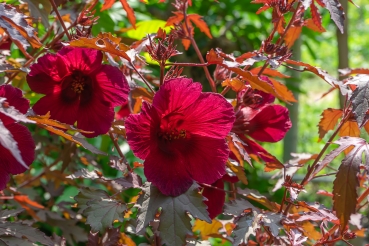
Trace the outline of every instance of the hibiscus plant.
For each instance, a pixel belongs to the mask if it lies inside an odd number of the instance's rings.
[[[292,46],[299,37],[303,27],[319,32],[324,31],[320,9],[325,9],[339,30],[343,33],[345,14],[338,0],[264,0],[244,1],[244,9],[262,4],[256,14],[272,13],[268,33],[256,51],[244,49],[239,56],[216,47],[200,50],[198,43],[213,37],[205,19],[191,10],[194,0],[136,1],[137,6],[148,4],[168,7],[168,18],[152,32],[144,31],[145,21],[136,21],[137,12],[132,8],[133,1],[95,0],[86,1],[42,0],[9,1],[0,3],[0,224],[0,245],[327,245],[341,242],[350,245],[353,238],[366,236],[361,221],[362,213],[368,207],[369,143],[359,137],[361,127],[368,132],[369,71],[363,68],[341,70],[346,79],[339,80],[314,65],[293,59]],[[329,92],[340,91],[345,103],[341,109],[324,109],[318,128],[320,141],[332,130],[319,153],[291,153],[294,158],[286,162],[279,160],[262,144],[280,142],[293,125],[286,104],[298,103],[292,91],[276,78],[286,78],[289,70],[311,72],[332,88]],[[274,191],[282,189],[281,200],[250,187],[248,178],[255,166],[263,166],[265,172],[272,172],[276,178]],[[332,192],[320,191],[332,205],[327,207],[304,200],[300,193],[311,192],[308,185],[316,177],[335,175]],[[114,32],[102,32],[109,24],[102,16],[112,7],[124,10],[126,27]],[[142,30],[145,35],[133,41],[123,36],[133,30]],[[189,77],[189,67],[201,73],[202,81]],[[294,177],[298,171],[304,178],[299,181]],[[339,164],[338,170],[331,166],[332,160]],[[185,55],[191,52],[197,62]],[[222,4],[221,0],[211,4]]]

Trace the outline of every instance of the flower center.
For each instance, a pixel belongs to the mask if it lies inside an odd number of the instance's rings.
[[[182,129],[181,130],[175,129],[170,130],[172,131],[163,132],[159,132],[158,135],[159,138],[165,141],[170,141],[178,139],[185,139],[187,135],[186,134],[186,130]]]
[[[88,103],[92,97],[92,81],[90,77],[84,74],[80,71],[74,71],[71,75],[67,77],[63,80],[62,89],[62,97],[65,102],[70,103],[74,102],[74,101],[79,99],[81,105]]]
[[[85,86],[85,77],[81,76],[80,75],[80,74],[75,75],[77,76],[72,75],[73,81],[72,80],[72,84],[71,86],[75,93],[77,93],[81,94],[81,93],[83,90]]]

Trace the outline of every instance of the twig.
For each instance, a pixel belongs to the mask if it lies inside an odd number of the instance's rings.
[[[67,35],[68,39],[68,40],[72,40],[71,36],[70,35],[60,14],[54,1],[55,0],[49,0],[53,8],[53,9],[57,16],[61,24],[63,29],[64,29],[64,33]]]
[[[51,170],[49,169],[56,165],[61,161],[61,157],[58,157],[50,166],[46,166],[42,172],[36,176],[31,179],[28,180],[19,185],[18,188],[19,189],[30,184],[43,176],[46,172],[46,170]]]
[[[223,95],[223,96],[232,88],[230,86],[226,86],[222,92],[221,91],[221,95]]]
[[[312,174],[315,169],[316,166],[323,155],[338,133],[344,124],[348,119],[350,115],[350,111],[349,111],[344,113],[346,113],[346,115],[341,121],[339,125],[335,131],[331,136],[324,146],[323,148],[318,155],[311,167],[309,168],[307,173],[304,178],[300,183],[300,185],[303,185],[304,187],[310,178],[311,173]],[[286,208],[284,212],[284,215],[287,215],[288,212],[292,205],[293,204],[289,204]]]
[[[133,68],[135,71],[140,77],[146,85],[151,91],[154,95],[155,93],[155,91],[154,91],[149,83],[142,75],[137,69],[131,61],[129,61],[129,63]]]
[[[234,193],[235,192],[231,191],[226,190],[216,187],[213,186],[208,184],[202,183],[197,183],[205,187],[210,188],[221,191],[230,193]]]
[[[337,172],[333,172],[335,173],[331,173],[320,175],[318,175],[312,178],[313,179],[315,179],[328,176],[336,175]]]
[[[165,66],[165,62],[161,63],[160,64],[160,87],[164,82],[164,78]]]
[[[166,63],[165,66],[184,66],[199,67],[209,66],[213,64],[203,63]]]
[[[280,213],[283,211],[283,205],[286,200],[287,195],[287,191],[288,191],[286,187],[284,193],[283,198],[281,203],[280,210],[277,212]]]
[[[189,33],[188,37],[199,59],[201,63],[205,64],[205,61],[198,47],[196,42],[191,35],[191,31],[188,25],[187,20],[187,12],[186,12],[188,5],[187,5],[188,3],[186,1],[185,6],[183,9],[184,20],[185,26],[187,30],[187,33]],[[209,71],[205,65],[203,68],[207,79],[213,92],[217,92],[215,83],[211,76]]]
[[[125,165],[126,165],[128,170],[131,172],[132,172],[132,169],[129,164],[123,152],[122,152],[118,143],[118,139],[114,137],[113,133],[109,131],[109,135],[111,139],[112,140],[116,150],[117,150],[117,151],[119,155],[123,160]]]

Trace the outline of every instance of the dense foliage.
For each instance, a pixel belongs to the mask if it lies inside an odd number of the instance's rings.
[[[357,237],[365,238],[364,217],[368,204],[369,143],[360,137],[361,128],[369,133],[369,68],[341,69],[341,79],[337,79],[322,69],[306,62],[294,59],[293,46],[305,29],[317,33],[308,37],[317,37],[325,32],[321,12],[328,13],[340,32],[344,32],[345,11],[338,0],[256,0],[252,2],[216,1],[210,3],[222,7],[233,3],[234,11],[224,8],[224,19],[212,16],[210,7],[209,16],[200,16],[200,9],[210,5],[207,1],[175,0],[146,1],[108,0],[101,1],[29,0],[22,2],[8,0],[0,4],[0,124],[0,205],[0,245],[302,245],[321,245],[348,244]],[[293,126],[286,106],[297,102],[293,92],[283,83],[290,71],[310,72],[331,87],[322,97],[339,90],[344,102],[343,108],[324,108],[318,127],[319,141],[326,141],[318,153],[291,153],[292,159],[284,163],[262,144],[280,142]],[[333,205],[327,206],[302,199],[314,179],[333,175],[332,192],[321,189],[317,194]],[[262,187],[262,180],[252,174],[253,169],[261,166],[264,174],[272,172],[276,181],[273,191],[281,190],[282,196],[270,196]],[[223,21],[233,15],[230,22],[242,20],[240,13],[250,13],[253,33],[245,38],[243,28]],[[124,13],[123,21],[113,22],[117,18],[116,9]],[[220,28],[209,28],[207,21],[216,22]],[[148,10],[155,18],[144,19]],[[296,173],[304,174],[300,182],[295,177]],[[232,38],[224,38],[229,31]]]

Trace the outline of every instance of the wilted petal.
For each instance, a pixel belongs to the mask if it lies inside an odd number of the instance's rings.
[[[248,145],[243,145],[246,151],[250,154],[254,154],[261,158],[264,161],[268,163],[269,162],[275,162],[275,160],[273,156],[266,150],[260,145],[254,141],[243,136],[240,136],[240,140],[241,138],[243,142],[247,144]]]

